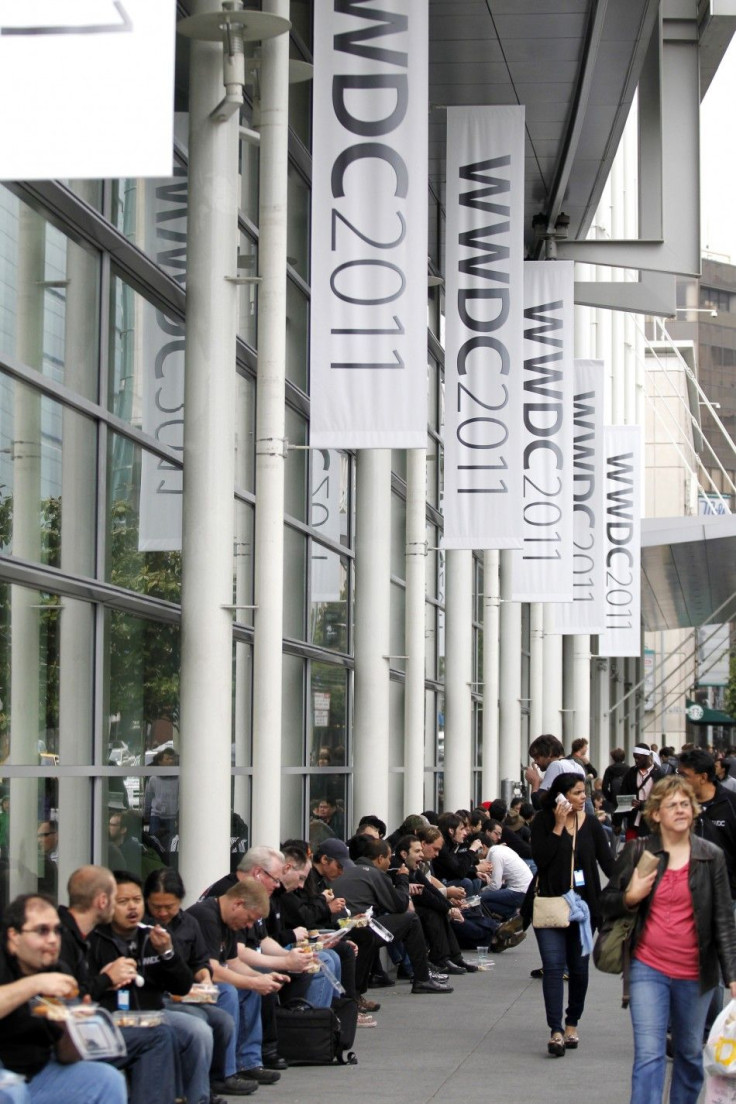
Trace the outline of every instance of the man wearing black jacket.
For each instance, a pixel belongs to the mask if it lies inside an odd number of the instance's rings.
[[[736,900],[736,794],[725,787],[716,779],[714,757],[703,749],[697,748],[680,754],[678,771],[692,786],[701,808],[695,827],[696,833],[716,844],[723,851],[728,872],[732,899]]]
[[[88,996],[98,1003],[105,994],[114,994],[134,981],[137,971],[135,962],[126,955],[120,955],[99,972],[90,964],[91,949],[87,938],[98,924],[109,924],[113,916],[117,885],[110,870],[89,864],[73,872],[68,881],[69,907],[59,906],[58,910],[61,927],[61,942],[60,959],[76,979],[81,996]],[[117,1068],[125,1070],[129,1077],[130,1104],[148,1104],[151,1083],[159,1085],[161,1104],[172,1104],[176,1096],[176,1042],[172,1032],[166,1025],[151,1028],[123,1027],[121,1031],[126,1045],[127,1055],[112,1062]]]
[[[160,926],[142,925],[144,902],[141,880],[130,872],[115,872],[116,896],[111,923],[99,925],[90,935],[90,963],[99,974],[122,956],[133,960],[138,976],[143,978],[143,986],[136,981],[128,988],[102,994],[100,1002],[111,1011],[121,1008],[119,993],[124,992],[131,1010],[163,1010],[164,1022],[174,1031],[180,1056],[184,1093],[191,1104],[208,1104],[210,1097],[209,1072],[212,1060],[213,1038],[208,1024],[184,1014],[164,1009],[163,994],[186,995],[194,982],[192,971],[174,946],[170,933]]]
[[[358,835],[350,844],[355,847],[356,861],[343,867],[343,872],[334,882],[332,888],[336,895],[344,898],[352,912],[365,912],[369,907],[373,907],[373,914],[405,947],[414,971],[412,994],[453,992],[452,988],[430,977],[426,943],[417,913],[408,909],[410,898],[408,869],[403,865],[396,870],[393,882],[387,873],[391,858],[391,847],[386,841]]]

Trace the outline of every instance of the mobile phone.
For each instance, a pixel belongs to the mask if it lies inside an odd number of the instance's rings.
[[[564,802],[566,802],[566,800],[565,796],[561,793],[559,793],[556,798],[556,804],[560,804]]]

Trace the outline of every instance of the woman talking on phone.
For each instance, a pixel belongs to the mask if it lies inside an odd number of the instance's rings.
[[[736,930],[724,856],[718,847],[692,834],[693,823],[700,810],[691,787],[683,778],[672,774],[655,783],[643,811],[652,832],[643,845],[640,841],[625,845],[601,901],[604,915],[614,918],[635,911],[636,919],[631,939],[630,1006],[634,1038],[631,1104],[661,1104],[665,1078],[667,1029],[670,1022],[674,1058],[669,1100],[673,1104],[696,1104],[704,1078],[702,1059],[703,1032],[708,1008],[721,975],[736,999]],[[645,876],[637,868],[643,851],[657,858],[657,867]]]
[[[589,952],[592,943],[591,930],[597,926],[600,918],[600,884],[598,866],[610,877],[614,864],[607,838],[599,821],[585,814],[585,780],[579,773],[564,773],[557,776],[542,797],[542,805],[531,826],[532,853],[538,869],[537,894],[541,897],[558,897],[574,891],[576,904],[567,927],[534,927],[542,961],[543,992],[547,1021],[551,1034],[547,1047],[550,1056],[562,1057],[567,1050],[576,1049],[579,1043],[578,1024],[583,1012],[588,983]],[[569,974],[569,1000],[563,1016],[564,993],[563,976],[566,968]]]

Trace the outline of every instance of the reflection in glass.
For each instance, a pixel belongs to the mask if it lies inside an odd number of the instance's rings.
[[[312,539],[311,544],[311,585],[310,638],[312,643],[341,652],[347,652],[348,605],[347,600],[348,572],[347,560]]]
[[[344,840],[346,829],[346,797],[347,775],[326,775],[310,775],[309,828],[309,841],[312,849],[326,839],[335,837]]]
[[[184,287],[186,279],[187,219],[188,191],[187,168],[175,163],[172,179],[120,179],[112,182],[112,221],[116,228]]]
[[[106,613],[105,633],[106,657],[109,674],[106,713],[108,721],[107,745],[108,765],[117,767],[151,765],[157,754],[167,748],[178,749],[180,654],[180,631],[177,625],[144,620],[119,611],[111,610]],[[129,804],[141,807],[141,791],[133,801],[126,788]]]
[[[20,893],[42,892],[56,899],[58,886],[62,884],[59,872],[59,858],[61,833],[65,826],[58,809],[58,779],[51,777],[41,778],[6,778],[0,787],[0,907],[4,910],[8,902]]]
[[[97,329],[99,282],[99,260],[97,254],[79,246],[6,189],[0,185],[0,353],[16,359],[54,380],[64,383],[92,400],[97,399]]]
[[[257,349],[258,340],[257,325],[258,306],[257,299],[257,286],[256,282],[244,283],[238,287],[238,336],[252,349]],[[255,241],[242,231],[239,236],[238,261],[238,275],[246,277],[258,277],[258,249]]]
[[[180,600],[181,570],[181,495],[175,490],[181,487],[181,472],[125,438],[110,432],[108,453],[107,536],[107,554],[106,575],[107,581],[137,592],[175,602]]]
[[[313,661],[311,665],[311,696],[310,707],[311,713],[310,766],[346,766],[347,698],[348,672],[339,666]],[[321,757],[324,763],[319,763]]]

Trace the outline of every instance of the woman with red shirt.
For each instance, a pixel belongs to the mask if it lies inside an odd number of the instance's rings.
[[[602,913],[610,918],[636,911],[630,977],[630,1005],[634,1038],[631,1104],[661,1104],[665,1077],[667,1027],[671,1023],[674,1060],[669,1104],[696,1104],[703,1081],[702,1051],[703,1033],[708,1007],[721,975],[736,999],[736,930],[724,857],[719,848],[692,834],[693,821],[700,811],[689,783],[673,774],[655,783],[643,812],[653,832],[646,840],[645,849],[659,858],[657,869],[643,878],[636,869],[641,844],[633,842],[626,845],[601,899]]]

